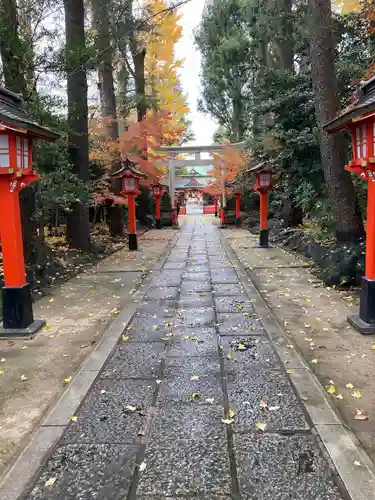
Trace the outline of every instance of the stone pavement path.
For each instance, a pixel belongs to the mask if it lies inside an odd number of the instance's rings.
[[[145,500],[177,500],[190,499],[223,500],[343,500],[347,497],[339,488],[331,467],[311,429],[309,422],[270,343],[265,330],[221,244],[218,229],[207,219],[191,219],[184,227],[161,272],[156,274],[142,304],[80,407],[62,438],[24,498],[30,500],[54,499]]]

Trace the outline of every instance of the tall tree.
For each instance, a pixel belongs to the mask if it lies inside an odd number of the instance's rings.
[[[84,0],[64,0],[65,14],[66,44],[65,50],[66,58],[69,138],[69,156],[74,171],[84,183],[88,183],[89,179],[88,113],[87,92],[88,94],[86,67],[85,33],[84,24],[85,19]],[[74,248],[88,251],[90,244],[89,208],[87,203],[77,200],[68,216],[67,227],[67,236],[69,244]]]
[[[315,111],[319,129],[321,158],[329,197],[336,221],[336,239],[343,242],[356,240],[364,234],[364,229],[355,190],[349,173],[344,168],[346,157],[345,145],[341,134],[328,135],[321,127],[336,115],[340,108],[340,102],[334,64],[334,49],[332,33],[332,17],[330,0],[308,0],[308,15],[310,39],[310,49],[312,69],[312,77],[315,101]]]
[[[96,46],[98,62],[98,84],[100,93],[102,116],[104,123],[104,127],[106,138],[110,141],[118,141],[119,133],[116,104],[116,98],[114,85],[113,66],[113,49],[111,37],[110,22],[110,14],[112,10],[112,4],[111,0],[92,0],[93,23],[96,33]],[[113,204],[109,209],[109,228],[113,236],[122,236],[124,231],[123,207]],[[112,190],[115,195],[120,195],[121,189],[121,180],[117,179],[111,179]],[[113,158],[111,170],[115,171],[119,168],[117,158]]]

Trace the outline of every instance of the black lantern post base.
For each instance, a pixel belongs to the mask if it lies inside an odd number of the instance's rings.
[[[32,305],[31,290],[29,284],[26,284],[20,287],[3,287],[2,292],[3,320],[3,325],[0,329],[0,337],[30,337],[43,327],[46,321],[42,320],[34,320]]]
[[[129,249],[130,251],[134,251],[138,250],[137,234],[133,233],[132,233],[128,235],[128,241]]]
[[[348,321],[350,325],[362,334],[367,335],[375,333],[375,281],[362,276],[360,300],[360,311],[359,315],[348,316]]]
[[[261,229],[260,231],[259,240],[259,244],[261,248],[268,248],[269,246],[269,230],[267,229]]]
[[[161,219],[156,219],[156,223],[155,225],[156,229],[162,229],[162,224]]]

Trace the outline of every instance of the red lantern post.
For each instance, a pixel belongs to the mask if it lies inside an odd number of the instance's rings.
[[[160,229],[162,228],[161,217],[161,199],[163,192],[163,186],[159,183],[154,183],[152,186],[152,191],[154,199],[155,199],[156,205],[155,213],[156,225],[155,224],[156,229]]]
[[[242,224],[241,223],[241,216],[240,212],[241,202],[241,194],[240,192],[236,192],[235,194],[236,200],[236,216],[235,221],[236,225]]]
[[[268,214],[268,194],[272,187],[272,170],[264,163],[263,163],[250,169],[248,171],[256,174],[256,181],[253,189],[260,194],[260,238],[259,243],[261,248],[268,248],[269,244],[269,237]]]
[[[114,177],[122,179],[122,188],[121,195],[127,196],[128,200],[128,244],[129,250],[134,251],[138,250],[136,219],[136,208],[135,199],[139,192],[139,182],[141,177],[145,178],[146,176],[137,170],[127,161],[118,172],[114,173]]]
[[[42,320],[34,320],[32,305],[30,285],[26,281],[21,221],[19,201],[19,192],[41,177],[33,171],[32,162],[32,144],[34,140],[41,139],[51,141],[57,140],[59,136],[47,129],[41,127],[32,120],[25,110],[23,101],[20,96],[0,87],[0,201],[1,207],[0,228],[5,284],[2,291],[3,315],[3,326],[0,330],[0,336],[29,336],[35,333],[46,323]]]
[[[362,85],[357,93],[355,105],[325,125],[324,129],[329,133],[334,133],[345,129],[351,131],[352,141],[352,153],[353,159],[345,166],[346,170],[355,174],[367,183],[368,188],[367,199],[366,250],[365,276],[362,277],[359,315],[348,316],[348,322],[358,331],[363,334],[375,334],[375,77]]]

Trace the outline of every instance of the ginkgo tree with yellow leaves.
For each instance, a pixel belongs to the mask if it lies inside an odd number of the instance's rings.
[[[168,5],[166,0],[145,0],[145,8],[153,21],[153,27],[149,33],[147,39],[145,67],[145,74],[147,85],[147,92],[151,99],[153,108],[148,111],[149,115],[158,110],[169,115],[169,119],[163,123],[163,138],[162,142],[164,145],[179,144],[188,133],[188,122],[187,117],[189,110],[186,97],[182,90],[179,71],[184,61],[176,57],[176,45],[182,36],[182,28],[179,22],[181,18],[177,8],[166,12]]]

